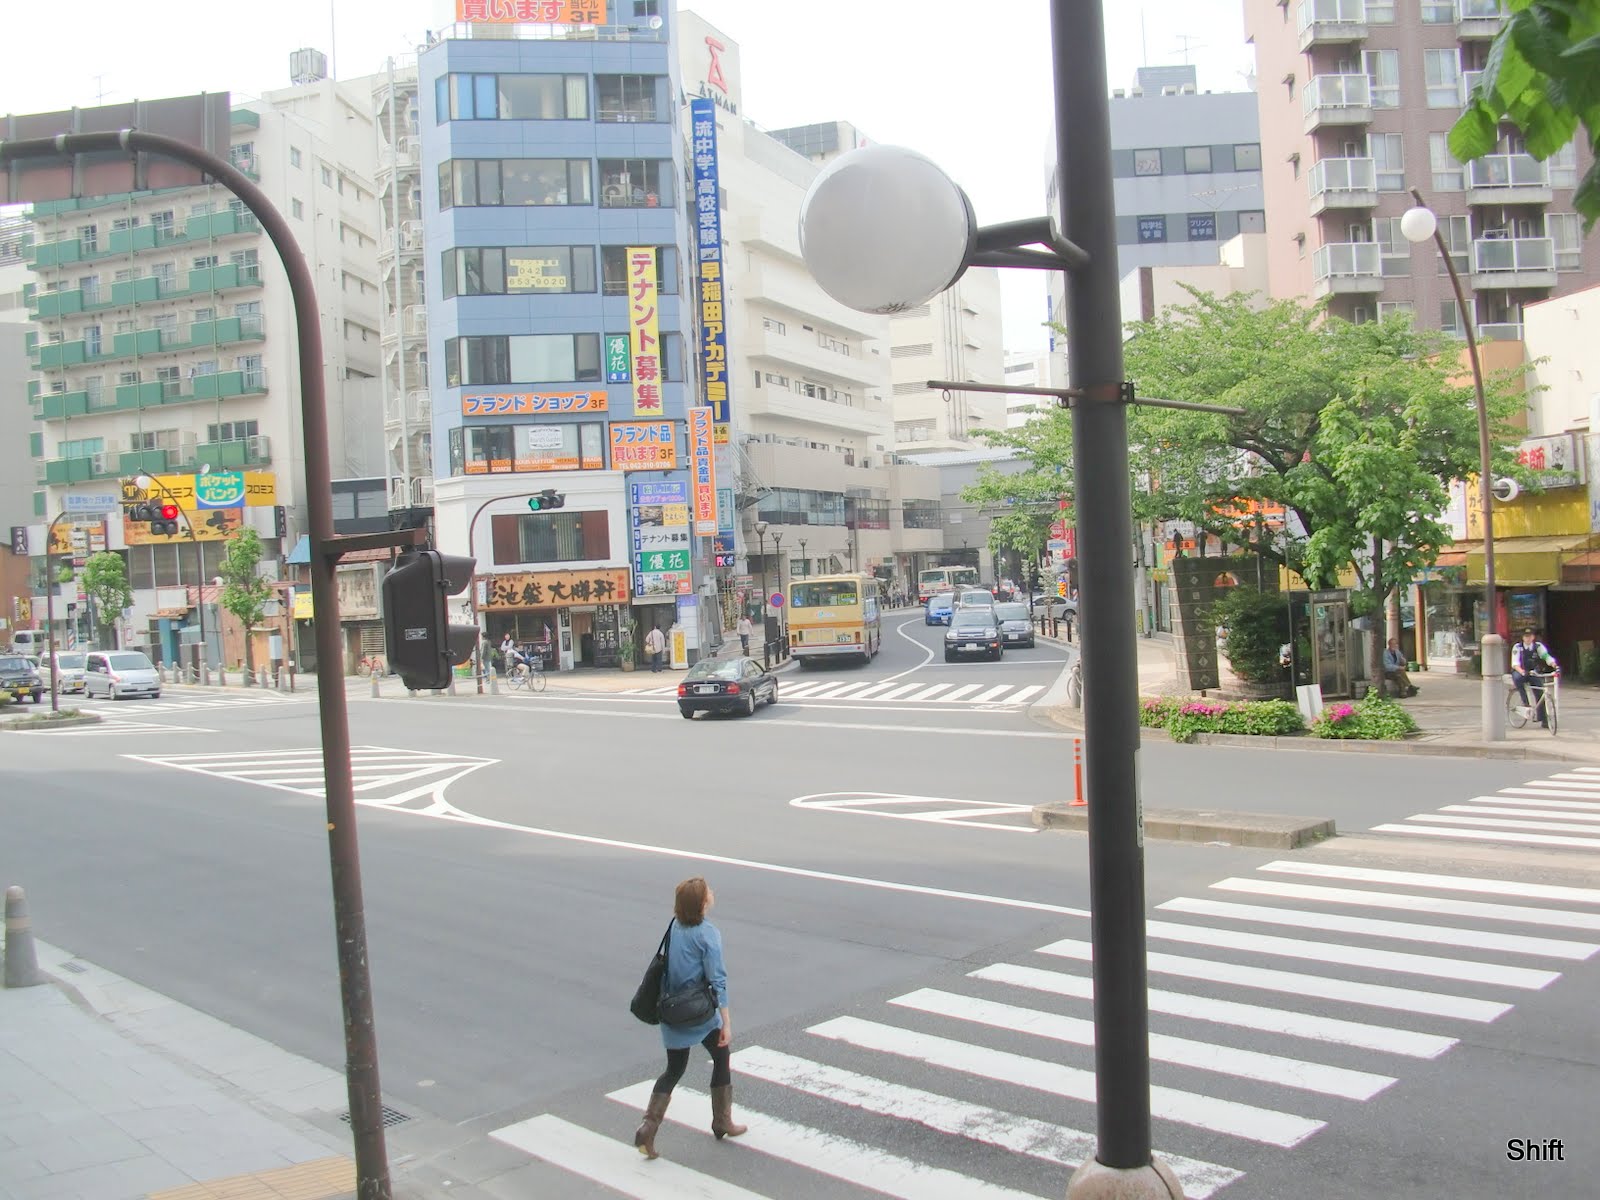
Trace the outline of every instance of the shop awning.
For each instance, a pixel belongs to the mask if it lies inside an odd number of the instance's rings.
[[[310,561],[310,537],[302,535],[299,539],[294,548],[284,561],[288,565],[308,565]]]
[[[1434,566],[1439,568],[1464,566],[1466,561],[1466,550],[1461,548],[1458,542],[1457,548],[1440,552]]]
[[[1600,549],[1586,549],[1563,557],[1561,561],[1561,583],[1570,586],[1592,585],[1600,584]]]
[[[1574,560],[1575,556],[1600,552],[1600,535],[1586,533],[1547,536],[1495,538],[1495,570],[1497,586],[1514,587],[1554,586],[1563,582],[1563,564]],[[1455,550],[1464,548],[1468,584],[1481,584],[1484,580],[1484,559],[1482,541],[1455,543]]]

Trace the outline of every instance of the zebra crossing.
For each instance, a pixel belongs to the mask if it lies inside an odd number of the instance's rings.
[[[393,808],[424,797],[436,806],[444,806],[444,789],[458,778],[501,760],[463,755],[365,745],[352,746],[350,760],[356,802]],[[325,796],[323,754],[320,745],[296,749],[157,755],[124,755],[129,759],[153,765],[320,798]]]
[[[98,700],[84,707],[85,711],[93,712],[110,720],[141,720],[149,716],[173,713],[255,707],[302,702],[313,699],[311,692],[302,698],[265,693],[199,692],[168,692],[155,699]]]
[[[1600,767],[1575,767],[1543,779],[1499,790],[1491,795],[1480,795],[1396,822],[1374,825],[1369,832],[1442,840],[1560,848],[1600,850]]]
[[[1262,1169],[1401,1083],[1409,1066],[1446,1056],[1464,1035],[1507,1016],[1518,1002],[1558,983],[1563,972],[1600,954],[1600,889],[1351,866],[1312,860],[1279,860],[1212,884],[1205,895],[1167,900],[1149,922],[1151,1098],[1157,1149],[1193,1200],[1214,1196],[1255,1169]],[[1067,1173],[1093,1153],[1092,948],[1084,932],[837,1015],[733,1053],[738,1118],[750,1126],[731,1151],[705,1149],[706,1095],[680,1084],[666,1120],[697,1135],[663,1129],[660,1161],[645,1161],[632,1149],[631,1132],[653,1086],[649,1078],[605,1094],[621,1111],[544,1112],[489,1135],[571,1176],[573,1195],[589,1195],[596,1184],[639,1200],[697,1197],[731,1200],[810,1194],[1011,1200],[1060,1195]]]
[[[1044,685],[994,684],[990,682],[962,684],[950,682],[931,684],[924,680],[909,684],[894,680],[883,682],[816,680],[780,684],[779,700],[783,703],[837,702],[855,704],[898,706],[929,705],[960,705],[998,709],[1013,709],[1025,706],[1046,690]],[[676,685],[666,687],[630,689],[621,694],[654,697],[677,696]]]

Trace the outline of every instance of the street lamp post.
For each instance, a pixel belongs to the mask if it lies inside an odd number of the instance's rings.
[[[1486,741],[1505,740],[1505,713],[1502,692],[1502,676],[1505,670],[1504,641],[1498,629],[1492,506],[1491,446],[1486,398],[1475,327],[1475,313],[1468,308],[1465,292],[1449,250],[1440,234],[1436,216],[1425,204],[1419,189],[1409,191],[1417,205],[1401,216],[1401,234],[1413,244],[1433,240],[1446,267],[1463,324],[1474,387],[1479,447],[1479,488],[1482,519],[1485,573],[1484,588],[1487,629],[1481,640],[1481,734]]]
[[[802,552],[802,567],[803,577],[809,578],[809,560],[807,556],[807,538],[801,537],[798,542]]]
[[[979,229],[968,198],[935,164],[919,154],[894,146],[865,146],[833,160],[810,185],[800,217],[801,251],[817,283],[836,300],[863,311],[891,313],[916,307],[952,285],[970,264],[1065,271],[1071,389],[1051,392],[1073,403],[1073,467],[1081,511],[1078,546],[1083,622],[1097,633],[1081,650],[1083,680],[1097,702],[1084,710],[1096,1080],[1097,1152],[1078,1168],[1067,1188],[1069,1200],[1098,1196],[1163,1200],[1183,1194],[1170,1168],[1152,1159],[1143,837],[1137,767],[1139,732],[1133,582],[1126,553],[1133,536],[1126,408],[1135,398],[1124,374],[1102,4],[1077,0],[1050,0],[1051,38],[1060,219],[1035,218]]]
[[[783,537],[783,530],[774,530],[772,535],[774,539],[774,556],[776,559],[777,591],[787,594],[784,579],[784,564],[781,554],[781,545]],[[786,623],[787,605],[779,610],[778,619],[780,626],[781,647],[786,648],[788,644]],[[779,657],[783,656],[780,650]]]
[[[758,537],[762,565],[761,574],[761,613],[763,618],[762,631],[764,665],[770,665],[770,646],[771,642],[768,624],[769,613],[767,575],[768,564],[765,549],[765,538],[768,528],[767,522],[758,520],[753,527]]]

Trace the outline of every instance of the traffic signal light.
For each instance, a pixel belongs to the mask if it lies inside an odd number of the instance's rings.
[[[530,511],[539,512],[556,510],[565,507],[565,496],[553,489],[544,489],[536,495],[528,498],[528,506]]]
[[[382,583],[386,649],[389,666],[410,690],[442,689],[449,683],[452,666],[468,661],[476,647],[479,633],[473,625],[451,625],[446,600],[471,585],[477,561],[470,557],[446,555],[434,550],[409,550],[402,553]]]
[[[151,505],[155,515],[149,524],[153,535],[176,536],[179,531],[179,511],[178,506],[168,503],[160,505]]]

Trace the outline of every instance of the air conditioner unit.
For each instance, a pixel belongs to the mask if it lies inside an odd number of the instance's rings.
[[[111,452],[99,452],[91,455],[91,469],[95,475],[108,475],[118,472],[120,465],[120,456]]]

